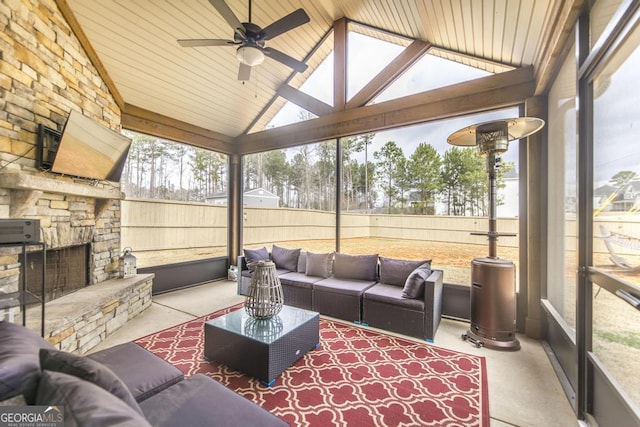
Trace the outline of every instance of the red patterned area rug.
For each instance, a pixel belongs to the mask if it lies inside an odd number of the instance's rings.
[[[265,408],[294,426],[476,426],[489,427],[488,391],[484,358],[444,349],[431,345],[380,333],[364,327],[320,319],[320,348],[311,351],[278,377],[273,387],[266,387],[255,379],[214,362],[208,362],[203,359],[204,336],[203,322],[242,307],[237,305],[139,339],[134,342],[151,351],[180,369],[188,376],[198,373],[204,373]]]

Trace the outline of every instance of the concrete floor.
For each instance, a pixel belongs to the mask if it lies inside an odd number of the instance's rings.
[[[469,327],[468,323],[443,318],[434,341],[434,345],[453,350],[485,356],[488,374],[491,427],[518,426],[544,427],[559,426],[577,426],[578,422],[554,372],[544,349],[539,341],[520,336],[521,350],[516,352],[505,352],[482,348],[477,349],[471,344],[462,340],[461,336]],[[91,351],[95,351],[129,341],[232,305],[244,301],[244,298],[236,294],[236,282],[220,281],[172,292],[154,297],[152,306],[137,318],[133,319]]]

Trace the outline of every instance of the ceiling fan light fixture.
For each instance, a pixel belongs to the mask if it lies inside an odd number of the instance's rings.
[[[261,49],[253,46],[242,46],[237,49],[236,54],[237,59],[242,63],[249,66],[254,66],[259,65],[264,62],[265,56]]]

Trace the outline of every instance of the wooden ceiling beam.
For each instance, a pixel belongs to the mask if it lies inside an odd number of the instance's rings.
[[[235,145],[232,137],[216,132],[196,126],[138,107],[129,104],[125,104],[122,114],[122,126],[126,129],[189,145],[211,150],[225,154],[235,154]]]
[[[237,137],[235,143],[241,155],[297,146],[336,138],[378,131],[504,107],[520,104],[533,95],[535,86],[532,67],[527,67],[420,93],[401,98],[331,114],[310,120]]]
[[[334,102],[334,111],[344,111],[346,103],[347,83],[347,21],[344,17],[334,22],[333,28],[334,46],[333,52],[334,68]]]
[[[562,65],[564,53],[568,39],[572,36],[576,22],[584,6],[584,0],[568,0],[555,3],[555,8],[550,16],[554,17],[555,21],[550,25],[551,31],[546,32],[546,36],[542,43],[543,48],[538,56],[534,61],[535,66],[536,88],[535,94],[538,95],[545,93],[549,90],[555,76]]]
[[[431,44],[420,40],[415,40],[408,46],[356,94],[346,103],[346,109],[350,109],[363,106],[370,102],[374,98],[383,91],[424,55],[431,46]]]
[[[76,18],[66,0],[55,0],[55,2],[66,21],[74,34],[79,41],[85,53],[108,88],[115,102],[122,111],[123,111],[125,103],[123,98],[97,54]]]
[[[287,84],[282,84],[277,90],[277,94],[282,97],[317,116],[323,116],[333,112],[333,107],[316,98],[297,89]]]

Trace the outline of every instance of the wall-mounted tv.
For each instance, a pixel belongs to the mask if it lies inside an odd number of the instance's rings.
[[[63,174],[93,179],[115,181],[119,182],[131,143],[130,139],[73,110],[68,118],[60,137],[55,154],[50,165],[50,171]],[[41,158],[41,168],[45,165]],[[48,151],[41,148],[42,153]],[[49,150],[54,147],[50,146]]]

